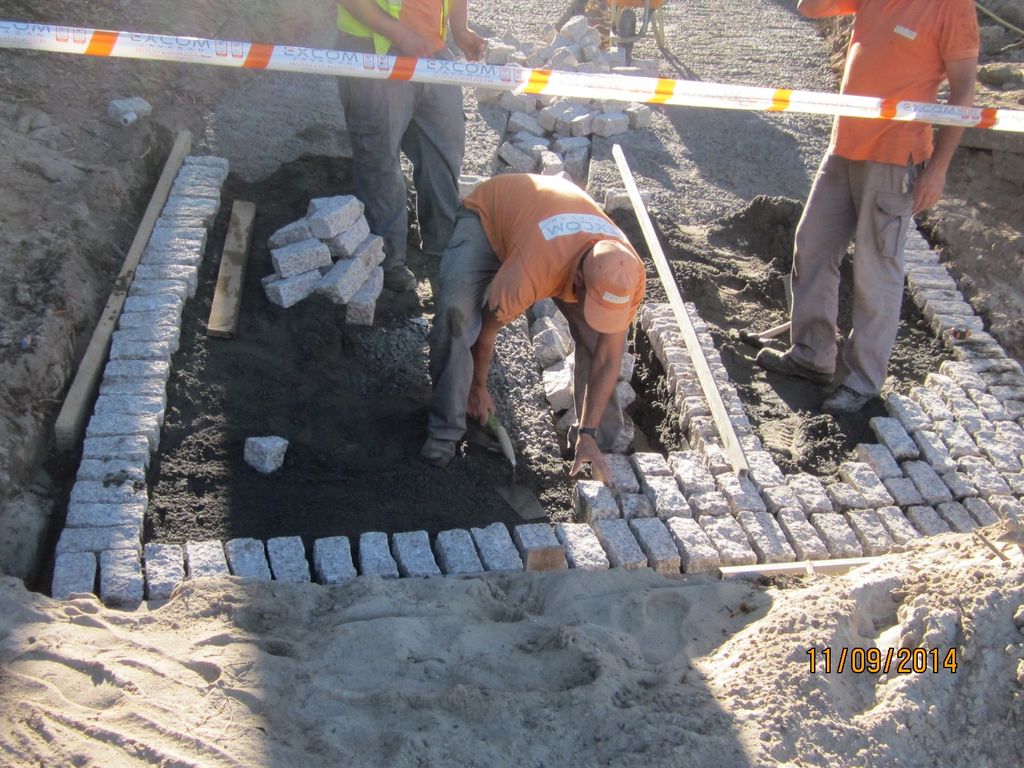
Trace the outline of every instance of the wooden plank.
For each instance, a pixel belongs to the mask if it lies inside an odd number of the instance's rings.
[[[881,557],[860,557],[814,561],[802,561],[790,563],[766,564],[743,566],[728,566],[719,568],[722,579],[741,577],[789,575],[836,575],[845,573],[852,569],[878,561]]]
[[[88,410],[94,399],[109,350],[110,341],[137,266],[157,220],[169,195],[171,186],[185,158],[191,149],[192,137],[190,131],[182,130],[178,134],[114,285],[55,423],[55,439],[58,450],[67,451],[76,448],[84,429]]]
[[[656,268],[667,296],[719,433],[722,438],[726,452],[737,475],[743,477],[749,472],[749,465],[715,380],[687,311],[636,184],[620,145],[614,143],[612,152],[643,233]]]
[[[215,292],[207,326],[207,335],[212,337],[227,338],[234,338],[237,332],[245,274],[255,215],[255,204],[245,201],[235,201],[232,207],[231,217],[220,264]]]

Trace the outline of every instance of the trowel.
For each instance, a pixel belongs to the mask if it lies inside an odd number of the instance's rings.
[[[507,504],[524,520],[533,520],[546,517],[545,511],[532,491],[525,487],[515,484],[516,477],[517,461],[514,448],[507,432],[503,425],[498,420],[496,414],[492,412],[487,419],[487,427],[494,433],[498,440],[503,454],[510,464],[511,470],[511,483],[507,486],[500,485],[494,488]]]

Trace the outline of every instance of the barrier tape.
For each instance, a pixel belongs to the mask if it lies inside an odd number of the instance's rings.
[[[387,56],[346,51],[83,28],[0,20],[0,47],[107,57],[113,57],[326,75],[395,80],[508,90],[520,93],[616,101],[758,111],[789,112],[928,123],[1024,133],[1024,111],[961,107],[936,103],[888,100],[870,97],[784,89],[721,84],[617,74],[564,72],[480,63]]]

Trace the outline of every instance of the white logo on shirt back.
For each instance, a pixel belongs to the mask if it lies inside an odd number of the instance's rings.
[[[894,32],[912,41],[916,39],[917,35],[916,31],[909,29],[901,25],[897,25],[894,29]]]
[[[606,235],[625,240],[623,232],[606,220],[599,216],[590,214],[569,213],[556,215],[540,221],[538,225],[545,240],[549,241],[559,237],[582,233]]]

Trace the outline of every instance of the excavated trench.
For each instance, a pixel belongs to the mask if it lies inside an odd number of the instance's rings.
[[[472,443],[465,444],[457,460],[441,471],[416,459],[424,437],[430,388],[427,366],[431,289],[437,263],[410,248],[410,264],[421,280],[417,295],[383,292],[372,328],[345,324],[344,309],[315,296],[285,310],[268,303],[259,279],[272,271],[266,242],[272,231],[304,215],[310,197],[354,193],[347,159],[307,157],[281,167],[276,174],[254,185],[229,176],[221,213],[211,234],[196,298],[187,305],[168,389],[168,407],[159,450],[149,471],[150,503],[144,533],[146,542],[179,543],[191,540],[301,536],[308,548],[316,538],[374,531],[441,530],[521,521],[494,490],[509,480],[510,470],[500,456]],[[866,421],[885,412],[879,402],[858,416],[837,419],[814,412],[820,393],[798,382],[768,380],[751,362],[756,351],[739,342],[730,331],[773,324],[783,319],[784,295],[779,278],[788,271],[791,241],[800,206],[788,200],[760,198],[710,230],[664,227],[659,233],[684,297],[697,306],[766,446],[784,470],[832,474],[857,442],[873,440]],[[500,413],[521,453],[517,481],[535,492],[553,522],[571,519],[572,484],[540,383],[524,319],[503,333],[491,382]],[[254,201],[257,212],[236,339],[208,338],[204,332],[232,200]],[[661,367],[639,328],[630,341],[638,360],[631,383],[639,395],[628,411],[637,426],[633,450],[664,453],[686,447]],[[919,382],[944,356],[909,300],[892,368],[903,381]],[[290,441],[283,468],[263,477],[242,461],[245,438],[274,434]],[[643,238],[633,213],[618,211],[613,217],[643,252]],[[663,299],[659,282],[651,280],[649,299]]]

